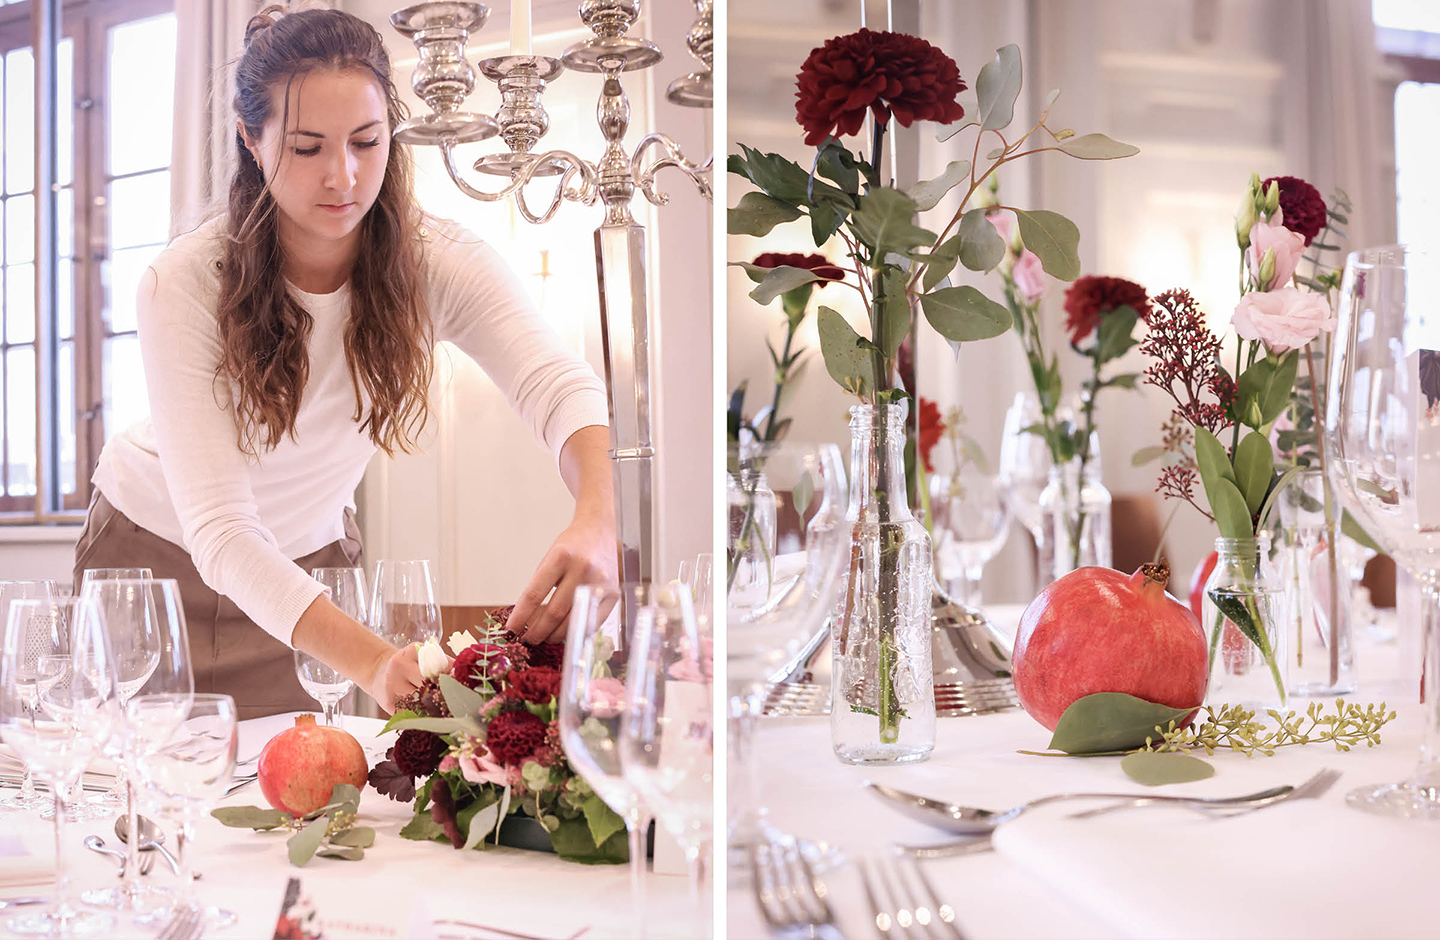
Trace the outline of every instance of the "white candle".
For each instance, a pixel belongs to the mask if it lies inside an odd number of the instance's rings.
[[[531,11],[530,0],[512,0],[511,5],[510,35],[511,39],[511,55],[520,56],[526,56],[531,55]]]

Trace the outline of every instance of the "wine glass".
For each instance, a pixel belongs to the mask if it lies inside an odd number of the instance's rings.
[[[622,721],[626,706],[626,667],[621,620],[624,609],[637,610],[647,602],[652,588],[630,584],[623,591],[629,602],[621,604],[623,590],[599,585],[581,585],[576,588],[568,624],[558,716],[562,746],[571,765],[604,802],[625,820],[629,841],[632,910],[636,935],[644,934],[646,842],[652,815],[630,782],[623,775],[619,753]]]
[[[620,756],[624,777],[666,830],[682,845],[689,865],[691,901],[702,913],[702,923],[709,925],[702,898],[713,829],[713,718],[712,689],[713,665],[711,637],[694,616],[688,586],[678,585],[652,591],[649,602],[637,608],[636,624],[626,662],[627,674],[625,709],[621,724]]]
[[[114,655],[122,710],[137,694],[166,694],[174,699],[166,727],[158,711],[152,711],[145,726],[133,726],[121,711],[121,725],[109,755],[116,759],[116,787],[111,791],[123,794],[129,832],[139,832],[136,784],[140,770],[136,763],[156,739],[164,740],[185,717],[187,700],[195,692],[187,629],[179,585],[174,579],[97,577],[84,584],[80,598],[87,602],[107,636]],[[170,892],[140,880],[138,839],[128,839],[123,883],[117,887],[90,891],[83,896],[86,903],[137,913],[152,911],[170,904]]]
[[[1023,391],[1017,393],[1005,416],[998,475],[1010,502],[1012,514],[1031,534],[1037,545],[1041,543],[1043,521],[1040,505],[1040,495],[1048,484],[1051,455],[1043,437],[1026,429],[1040,423],[1042,415],[1039,403],[1033,393]]]
[[[695,558],[682,560],[679,567],[677,579],[689,587],[697,615],[709,619],[713,578],[713,555],[707,552],[698,554]]]
[[[1342,282],[1325,411],[1324,454],[1328,476],[1342,504],[1388,553],[1423,585],[1427,609],[1423,621],[1422,693],[1425,727],[1416,774],[1411,780],[1357,789],[1346,795],[1349,805],[1379,814],[1440,820],[1440,610],[1440,275],[1437,257],[1401,245],[1353,252],[1348,258]]]
[[[382,560],[376,562],[370,611],[372,630],[398,647],[413,643],[422,643],[430,637],[438,638],[441,631],[441,618],[434,583],[427,560]]]
[[[930,478],[930,505],[934,521],[936,570],[950,595],[969,608],[977,610],[981,607],[981,581],[984,565],[998,554],[1008,537],[1012,515],[1012,505],[1004,486],[998,478],[981,472],[972,465],[957,473],[945,475],[937,474]]]
[[[836,607],[848,542],[844,527],[846,479],[840,451],[835,445],[788,442],[760,444],[741,461],[736,454],[731,464],[732,493],[743,492],[744,465],[759,464],[772,486],[764,495],[757,491],[752,498],[770,504],[783,496],[787,532],[784,550],[771,559],[770,571],[752,578],[739,571],[736,561],[746,555],[739,547],[744,525],[731,525],[727,555],[728,585],[726,597],[727,687],[730,705],[727,744],[729,872],[737,879],[745,877],[748,849],[762,837],[775,838],[766,830],[758,762],[753,757],[754,737],[769,681],[803,677],[828,631],[827,618]],[[732,514],[743,515],[748,507],[731,503]]]
[[[182,911],[200,911],[204,931],[227,927],[238,919],[232,911],[200,904],[194,884],[192,854],[197,822],[207,818],[210,810],[222,799],[233,777],[238,745],[236,706],[231,696],[219,694],[182,695],[165,693],[138,695],[127,704],[127,721],[132,727],[145,730],[139,766],[147,805],[178,826],[179,895],[171,905],[136,919],[143,927],[164,924]],[[177,726],[172,719],[175,713],[184,708],[184,718]]]
[[[297,649],[294,653],[296,674],[304,690],[321,705],[325,726],[339,726],[339,705],[354,686],[354,682],[337,670],[318,659]],[[364,572],[358,567],[340,568],[323,567],[311,569],[311,576],[324,585],[331,600],[341,611],[362,624],[367,622]]]
[[[18,600],[52,600],[58,596],[56,581],[51,580],[19,580],[15,581],[0,581],[0,626],[7,622],[11,602]],[[51,805],[50,796],[39,793],[35,788],[33,776],[27,768],[24,772],[19,792],[13,796],[0,800],[0,807],[23,810],[38,811]],[[34,628],[42,636],[48,634],[52,625],[48,619],[40,618],[35,621]],[[39,652],[31,650],[31,660],[38,658]]]
[[[65,856],[66,793],[77,783],[91,759],[107,746],[118,721],[118,691],[107,637],[96,617],[88,615],[85,600],[17,600],[10,605],[0,657],[0,737],[52,793],[55,842],[55,888],[50,910],[19,914],[7,920],[6,927],[17,934],[53,936],[97,935],[110,931],[116,919],[108,914],[78,909],[74,904]],[[49,622],[49,630],[36,630],[38,621]]]
[[[81,590],[94,580],[142,580],[152,578],[153,574],[151,569],[147,567],[138,567],[134,568],[85,568],[82,574]]]

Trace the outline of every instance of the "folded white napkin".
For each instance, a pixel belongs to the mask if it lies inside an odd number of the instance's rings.
[[[115,783],[116,762],[108,758],[96,757],[88,766],[83,778],[84,783],[91,786],[102,786],[109,787]],[[7,745],[0,743],[0,775],[6,778],[17,778],[23,776],[25,769],[24,764]]]
[[[1089,805],[1063,802],[1030,811],[995,831],[994,848],[1051,888],[1106,921],[1124,936],[1163,938],[1262,937],[1275,938],[1435,937],[1435,917],[1417,918],[1418,899],[1432,895],[1440,865],[1440,823],[1374,816],[1347,807],[1337,792],[1325,800],[1298,800],[1237,817],[1217,820],[1181,808],[1144,807],[1082,820],[1066,818]]]
[[[54,881],[55,871],[53,849],[44,839],[32,838],[33,832],[0,831],[0,897],[24,893],[26,889],[49,885]]]

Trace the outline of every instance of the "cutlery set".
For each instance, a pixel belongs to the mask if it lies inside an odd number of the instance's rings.
[[[935,683],[934,688],[937,715],[943,717],[959,717],[999,711],[1018,706],[1012,681],[1006,679]],[[830,687],[812,682],[781,682],[767,685],[762,715],[780,717],[821,717],[829,714]]]

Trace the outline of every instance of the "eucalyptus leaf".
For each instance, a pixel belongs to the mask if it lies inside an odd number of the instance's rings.
[[[376,837],[376,831],[370,827],[352,827],[330,836],[329,841],[333,844],[366,848],[372,846]]]
[[[952,188],[959,184],[970,172],[971,166],[969,160],[950,161],[944,170],[937,178],[919,182],[910,188],[909,194],[914,201],[918,210],[925,211],[934,208]]]
[[[952,125],[941,125],[937,127],[936,138],[937,142],[945,142],[957,135],[967,127],[979,124],[978,119],[973,116],[974,108],[970,108],[972,116]]]
[[[798,516],[803,519],[814,493],[814,482],[810,473],[807,469],[801,475],[792,491],[792,501]]]
[[[727,234],[759,236],[767,235],[778,225],[798,219],[804,214],[792,205],[780,201],[764,193],[751,191],[744,194],[736,205],[727,211]]]
[[[363,847],[347,845],[342,843],[337,843],[332,840],[319,846],[314,854],[320,856],[355,861],[363,860],[365,852]]]
[[[1146,786],[1154,786],[1197,781],[1214,776],[1215,768],[1207,762],[1191,755],[1175,752],[1136,751],[1121,760],[1121,769],[1132,779]]]
[[[1015,102],[1022,88],[1022,72],[1020,52],[1018,46],[1011,44],[997,50],[994,58],[981,69],[975,84],[978,104],[977,115],[984,130],[998,130],[1007,127],[1013,119]]]
[[[956,265],[962,241],[961,235],[958,233],[936,247],[925,260],[926,264],[921,281],[923,291],[929,291],[939,284],[949,275]]]
[[[1048,113],[1058,98],[1061,92],[1060,88],[1055,88],[1049,92],[1043,102],[1041,109],[1042,114]]]
[[[1143,466],[1163,457],[1167,451],[1163,446],[1155,445],[1138,449],[1132,454],[1131,463],[1132,467],[1138,467]]]
[[[329,821],[325,817],[313,821],[287,840],[287,846],[290,863],[298,867],[303,867],[313,856],[325,837]]]
[[[396,727],[401,730],[411,729],[429,731],[439,734],[452,734],[461,732],[473,735],[479,734],[479,726],[474,720],[466,718],[436,718],[424,717],[411,719],[396,723]]]
[[[467,718],[477,715],[485,702],[480,693],[466,686],[447,673],[441,673],[436,680],[450,714],[458,718]]]
[[[1144,746],[1147,738],[1159,738],[1156,727],[1165,728],[1171,720],[1177,723],[1199,707],[1178,708],[1150,702],[1125,693],[1103,692],[1085,696],[1072,703],[1061,716],[1049,745],[1050,749],[1072,754],[1083,754],[1129,750]]]
[[[1103,134],[1092,133],[1063,140],[1056,146],[1063,152],[1080,159],[1093,160],[1108,160],[1128,157],[1139,153],[1139,148],[1114,140]]]
[[[237,828],[249,828],[262,831],[272,830],[287,825],[293,817],[287,812],[250,806],[216,808],[210,814],[224,825]]]
[[[885,357],[889,358],[895,355],[904,339],[909,335],[911,326],[911,311],[906,291],[907,273],[897,267],[887,266],[879,279],[880,296],[877,300],[881,314],[881,331],[878,337],[878,342]]]
[[[481,843],[486,835],[490,834],[499,824],[501,804],[497,801],[485,807],[472,818],[466,840],[463,847],[470,849]]]
[[[1274,457],[1268,438],[1258,431],[1250,431],[1241,440],[1236,449],[1233,467],[1238,488],[1244,498],[1248,511],[1253,516],[1259,512],[1274,476]]]
[[[817,317],[817,326],[821,349],[827,370],[839,385],[852,394],[864,397],[874,385],[872,356],[861,344],[862,340],[841,314],[823,304],[819,309]]]
[[[440,824],[434,821],[428,810],[421,810],[399,832],[400,836],[408,840],[421,841],[431,841],[444,836],[444,829]]]
[[[1341,526],[1342,533],[1363,546],[1379,554],[1385,554],[1385,550],[1377,543],[1351,514],[1348,510],[1344,510],[1342,515]]]
[[[861,197],[858,208],[852,216],[851,223],[862,242],[873,250],[875,259],[882,259],[891,252],[907,254],[919,247],[931,244],[936,240],[934,234],[914,224],[916,204],[907,194],[894,189],[877,187]]]
[[[966,212],[962,217],[953,240],[958,239],[958,260],[968,269],[982,273],[991,271],[1003,260],[1007,249],[1006,243],[994,226],[986,217],[986,208],[977,208]]]
[[[741,267],[745,272],[752,282],[759,283],[775,269],[772,268],[759,266],[750,262],[740,261],[729,261],[726,266]]]
[[[1013,319],[1008,309],[985,296],[982,292],[970,285],[940,289],[921,296],[920,301],[926,320],[945,338],[953,342],[970,342],[1002,335],[1012,326]]]
[[[379,734],[384,734],[398,727],[401,722],[423,716],[413,710],[401,709],[393,713],[382,728]]]
[[[1021,238],[1025,246],[1038,256],[1045,272],[1063,281],[1074,281],[1080,274],[1081,268],[1078,253],[1079,230],[1075,224],[1060,214],[1047,210],[1025,210],[1016,209],[1015,213],[1018,221]]]
[[[786,265],[771,268],[769,274],[748,295],[759,304],[769,304],[777,297],[791,290],[823,279],[812,270]]]

